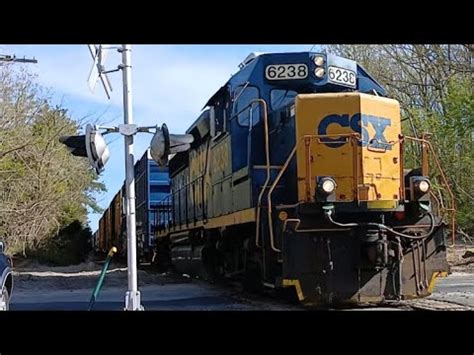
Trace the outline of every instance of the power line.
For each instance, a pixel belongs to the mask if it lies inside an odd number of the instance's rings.
[[[14,55],[6,55],[0,54],[0,63],[3,62],[10,62],[29,63],[38,63],[38,62],[34,57],[32,58],[28,58],[24,57],[22,58],[18,58]]]

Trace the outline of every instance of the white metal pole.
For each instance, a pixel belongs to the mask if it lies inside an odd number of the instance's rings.
[[[127,254],[128,276],[128,290],[125,296],[125,310],[141,310],[140,294],[137,284],[137,267],[136,228],[135,199],[134,166],[133,143],[133,135],[124,136],[125,142],[125,159],[126,181],[126,212],[127,234]],[[124,124],[133,124],[131,77],[131,45],[122,45],[123,96],[124,114]]]

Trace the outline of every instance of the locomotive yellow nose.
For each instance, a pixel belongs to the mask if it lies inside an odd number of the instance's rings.
[[[335,183],[335,196],[330,195],[334,202],[348,202],[357,201],[364,202],[368,208],[385,209],[395,208],[401,195],[401,175],[399,137],[401,132],[399,103],[395,100],[359,93],[325,93],[323,94],[302,94],[297,96],[295,105],[296,115],[297,162],[298,180],[298,195],[300,200],[311,202],[318,199],[318,181],[327,176],[331,177]]]

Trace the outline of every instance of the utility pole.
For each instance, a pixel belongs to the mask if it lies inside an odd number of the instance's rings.
[[[34,57],[31,59],[23,57],[24,58],[18,58],[14,55],[6,55],[0,54],[0,63],[3,62],[10,62],[29,63],[36,63],[38,62]]]
[[[86,135],[62,137],[60,141],[68,147],[73,155],[88,157],[91,166],[100,174],[109,158],[109,149],[99,130],[106,129],[104,134],[119,133],[124,136],[125,150],[126,199],[125,203],[127,231],[127,253],[128,289],[125,295],[125,310],[135,311],[144,309],[141,303],[137,279],[137,249],[136,226],[136,206],[134,172],[134,135],[138,133],[150,133],[155,130],[150,146],[152,158],[160,165],[166,164],[169,155],[188,150],[194,139],[192,135],[170,135],[165,124],[162,125],[161,129],[157,126],[147,126],[141,127],[133,123],[131,65],[131,45],[123,45],[119,47],[112,47],[100,45],[88,45],[93,61],[88,81],[89,87],[93,91],[99,78],[107,96],[110,100],[112,89],[107,74],[122,70],[124,123],[114,127],[86,126]],[[122,55],[122,63],[115,70],[105,70],[104,64],[106,56],[105,50],[116,48]]]
[[[133,123],[132,96],[131,65],[131,45],[123,45],[121,49],[122,55],[123,93],[124,119],[124,125],[122,130],[119,125],[119,129],[124,136],[125,148],[126,192],[127,198],[126,202],[127,240],[128,285],[128,290],[125,297],[125,310],[141,310],[140,293],[138,290],[137,281],[136,221],[135,204],[135,188],[134,175],[133,134],[126,134],[126,131],[135,133],[137,128]]]
[[[110,152],[102,134],[119,133],[124,136],[125,150],[126,199],[125,203],[127,231],[127,255],[128,289],[125,295],[125,305],[124,310],[134,311],[143,310],[138,289],[137,272],[136,207],[134,172],[134,135],[138,133],[154,133],[150,146],[150,152],[153,159],[160,165],[167,164],[169,155],[188,150],[195,139],[191,134],[179,135],[170,135],[165,123],[160,129],[157,125],[140,127],[133,123],[131,67],[131,45],[123,45],[119,47],[112,47],[100,45],[88,45],[93,62],[88,81],[89,87],[93,91],[99,79],[109,100],[113,89],[106,74],[122,70],[124,123],[114,127],[106,127],[87,125],[85,135],[66,136],[60,137],[60,142],[66,145],[73,155],[87,157],[92,168],[99,174],[103,171],[108,160]],[[122,56],[122,62],[115,70],[105,70],[106,50],[115,48]],[[101,129],[106,131],[101,134]]]
[[[124,136],[125,154],[125,172],[126,198],[125,205],[127,232],[127,258],[128,280],[128,289],[125,296],[125,310],[143,310],[140,299],[140,292],[138,291],[137,272],[136,218],[134,168],[134,152],[133,147],[134,135],[139,132],[145,132],[150,133],[149,130],[157,127],[139,127],[133,123],[131,65],[131,45],[124,45],[117,47],[90,45],[88,46],[94,62],[90,74],[88,81],[90,89],[93,91],[99,78],[107,96],[110,100],[112,89],[107,74],[122,70],[124,124],[121,124],[116,127],[95,127],[98,129],[102,128],[107,130],[107,133],[119,133]],[[116,48],[118,52],[122,54],[122,63],[115,69],[106,71],[104,66],[107,55],[106,50]]]

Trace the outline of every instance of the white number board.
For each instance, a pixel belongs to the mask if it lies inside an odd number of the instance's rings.
[[[329,66],[328,71],[328,77],[329,81],[338,84],[340,84],[354,88],[356,87],[356,75],[354,71],[349,70],[336,67],[332,66]]]
[[[266,79],[271,80],[288,80],[303,79],[307,78],[308,74],[308,69],[306,64],[279,64],[275,65],[268,65],[265,69],[265,75]]]

